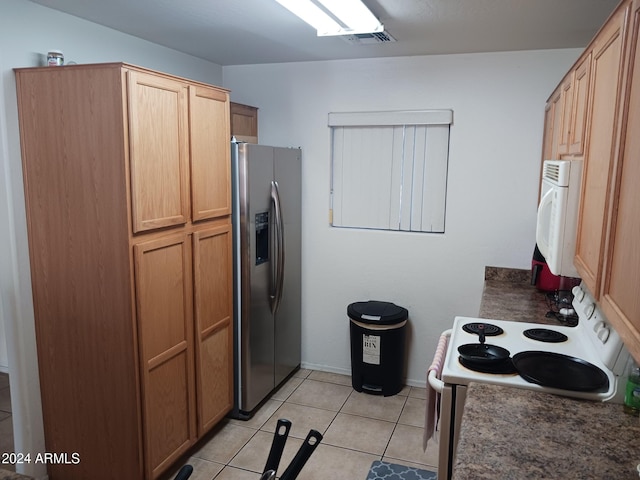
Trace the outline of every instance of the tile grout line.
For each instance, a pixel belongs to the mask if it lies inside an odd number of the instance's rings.
[[[402,414],[407,403],[407,401],[408,397],[406,397],[399,415],[394,425],[394,427],[385,446],[383,453],[380,460],[382,461],[382,458],[384,458],[392,439],[395,432],[398,427],[400,418],[402,417]]]

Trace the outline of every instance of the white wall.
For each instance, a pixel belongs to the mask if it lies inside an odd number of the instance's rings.
[[[1,0],[0,5],[0,266],[0,319],[5,321],[4,331],[0,328],[0,343],[6,343],[8,368],[10,376],[16,452],[45,452],[42,426],[34,331],[20,153],[14,73],[13,68],[40,65],[48,49],[61,49],[65,55],[65,60],[79,63],[126,62],[209,83],[220,85],[222,81],[222,68],[218,65],[162,47],[68,15],[22,0]],[[17,470],[41,478],[46,474],[44,465],[19,465]]]
[[[371,299],[391,301],[408,308],[410,315],[410,337],[408,345],[408,383],[422,386],[441,330],[450,328],[454,315],[477,316],[486,265],[529,269],[534,243],[535,219],[545,100],[577,57],[581,50],[566,50],[436,56],[223,67],[224,86],[232,90],[232,100],[259,107],[259,137],[262,144],[303,147],[303,365],[347,374],[350,370],[349,335],[346,307],[351,302]],[[454,120],[451,131],[445,235],[330,228],[328,221],[330,165],[330,139],[326,116],[330,112],[427,109],[454,109]]]

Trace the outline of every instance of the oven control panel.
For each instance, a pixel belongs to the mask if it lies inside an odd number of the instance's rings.
[[[573,302],[573,306],[579,318],[579,322],[582,323],[582,330],[593,346],[605,365],[619,375],[624,373],[629,354],[624,347],[622,340],[617,333],[609,323],[601,311],[590,292],[582,284],[573,288],[572,292],[574,296]]]

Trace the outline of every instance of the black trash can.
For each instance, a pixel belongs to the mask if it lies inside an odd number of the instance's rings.
[[[406,329],[408,314],[408,310],[389,302],[371,301],[353,303],[348,306],[347,311],[350,321],[352,384],[355,391],[386,396],[396,395],[403,387],[403,381]]]

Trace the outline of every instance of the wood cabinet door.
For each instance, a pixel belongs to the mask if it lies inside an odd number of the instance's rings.
[[[195,441],[195,396],[193,354],[193,313],[191,270],[191,244],[189,235],[177,234],[134,245],[137,318],[142,383],[143,437],[147,478],[156,478]]]
[[[590,80],[591,66],[591,53],[589,53],[584,58],[577,66],[574,74],[573,87],[573,104],[569,130],[569,154],[579,155],[583,154],[584,148],[584,141],[586,129],[587,107]]]
[[[138,232],[187,223],[189,216],[189,163],[187,86],[182,82],[169,78],[131,70],[128,74],[128,96],[130,145],[130,176],[133,231]]]
[[[629,67],[631,74],[625,98],[625,117],[626,129],[618,162],[614,195],[613,216],[610,229],[601,304],[605,316],[613,323],[637,362],[640,362],[640,249],[637,242],[640,237],[640,190],[637,183],[640,178],[640,97],[640,0],[635,0],[633,4]]]
[[[232,240],[231,225],[227,224],[193,233],[193,244],[196,342],[196,367],[198,410],[198,436],[202,435],[217,423],[233,407],[233,299]]]
[[[552,122],[550,145],[551,146],[550,157],[546,159],[559,160],[559,145],[561,136],[562,124],[562,90],[559,86],[550,99],[551,106]]]
[[[236,137],[237,140],[252,143],[258,143],[258,109],[255,107],[231,102],[230,106],[231,134]]]
[[[542,161],[552,159],[552,152],[553,148],[552,144],[553,140],[553,114],[554,116],[553,103],[549,102],[545,105],[544,122],[543,140],[542,157]],[[541,164],[541,174],[542,172],[542,162]]]
[[[560,155],[565,154],[569,152],[570,137],[571,119],[573,108],[574,84],[574,72],[569,72],[561,85],[561,93],[560,104],[561,108],[560,117],[560,129],[558,135],[558,149],[557,154]]]
[[[592,56],[592,74],[588,118],[588,135],[585,156],[576,248],[574,262],[581,277],[594,296],[598,299],[601,278],[604,241],[607,224],[609,189],[613,167],[613,160],[619,123],[619,104],[622,79],[622,58],[627,8],[618,10],[601,31],[595,41]]]
[[[198,86],[189,86],[190,112],[191,181],[192,209],[192,217],[194,221],[214,218],[231,214],[231,181],[229,107],[228,96],[227,92],[215,89]]]

